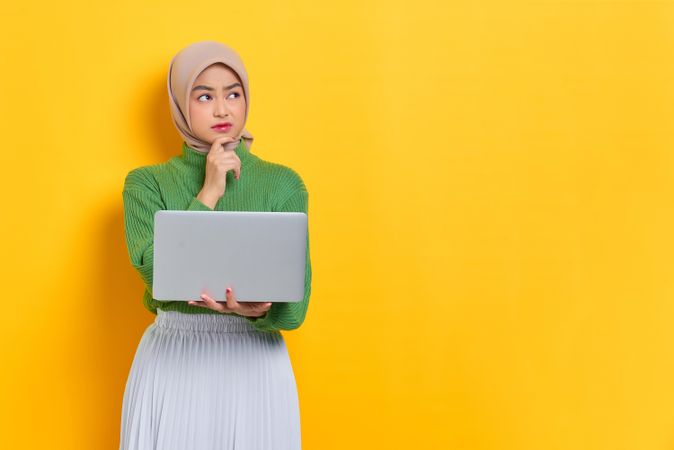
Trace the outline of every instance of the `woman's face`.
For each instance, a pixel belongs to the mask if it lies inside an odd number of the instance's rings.
[[[216,63],[203,70],[196,79],[190,92],[189,111],[192,132],[204,142],[212,143],[217,137],[226,136],[237,137],[244,127],[246,104],[241,83],[235,72],[223,64]],[[219,129],[212,128],[215,124],[230,123],[231,127]]]

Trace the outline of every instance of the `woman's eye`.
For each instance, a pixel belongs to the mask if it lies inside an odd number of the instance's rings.
[[[200,101],[202,97],[209,97],[210,100],[211,96],[208,94],[203,94],[196,98]],[[231,92],[228,97],[234,95],[237,97],[241,96],[240,95],[240,94],[236,92]]]

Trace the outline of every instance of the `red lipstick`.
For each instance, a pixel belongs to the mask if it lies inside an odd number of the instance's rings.
[[[232,125],[231,123],[227,122],[222,122],[224,123],[219,123],[211,127],[213,130],[218,131],[228,131],[231,129]]]

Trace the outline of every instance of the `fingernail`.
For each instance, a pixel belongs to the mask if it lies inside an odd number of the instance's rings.
[[[205,294],[201,294],[200,297],[200,298],[204,299],[205,298]]]
[[[231,288],[228,287],[226,290],[226,292],[231,293]]]

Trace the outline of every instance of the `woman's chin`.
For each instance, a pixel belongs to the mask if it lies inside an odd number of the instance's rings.
[[[209,133],[203,133],[206,135],[201,135],[205,137],[206,138],[200,138],[211,145],[215,140],[220,138],[227,137],[239,138],[241,137],[231,131],[225,132],[216,132],[211,130]],[[236,138],[237,144],[239,139],[237,139]]]

